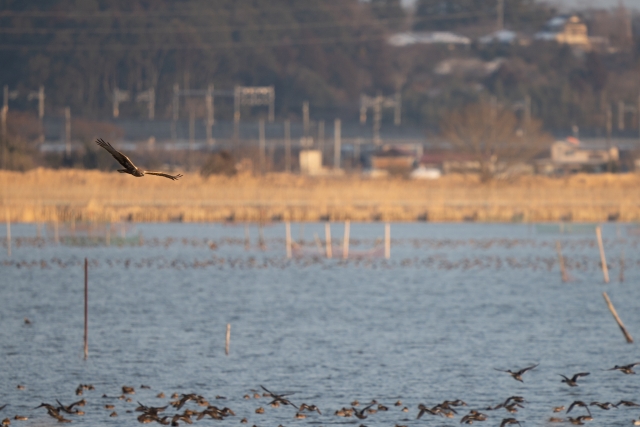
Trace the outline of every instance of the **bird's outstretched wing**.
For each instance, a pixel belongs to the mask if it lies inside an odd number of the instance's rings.
[[[524,368],[517,372],[520,376],[521,375],[530,370],[535,368],[540,364],[534,364],[534,365]]]
[[[131,160],[126,156],[112,147],[112,145],[108,142],[107,142],[100,138],[96,140],[97,144],[108,151],[122,166],[128,170],[133,171],[137,169]]]
[[[574,375],[571,379],[574,382],[576,382],[579,377],[587,376],[591,373],[583,372],[585,373],[578,373]]]
[[[165,177],[173,180],[177,180],[183,176],[182,174],[172,175],[166,173],[154,171],[144,171],[144,175],[145,174],[160,176]]]

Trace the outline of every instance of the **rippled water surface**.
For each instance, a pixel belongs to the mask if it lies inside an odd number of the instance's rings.
[[[605,225],[603,232],[612,283],[603,283],[595,234],[554,234],[532,225],[442,224],[392,224],[391,260],[380,257],[344,260],[322,258],[316,251],[315,234],[324,240],[324,224],[291,225],[293,239],[304,242],[306,256],[287,260],[284,245],[285,225],[277,223],[264,228],[265,248],[258,248],[256,225],[250,226],[251,248],[245,248],[243,225],[137,225],[128,235],[142,235],[141,245],[117,245],[80,246],[37,241],[35,225],[13,225],[12,257],[0,254],[0,348],[2,365],[0,381],[0,418],[10,417],[14,425],[46,425],[55,423],[38,404],[76,401],[75,388],[82,383],[94,384],[96,390],[86,392],[86,416],[69,416],[75,423],[89,425],[138,425],[135,400],[151,406],[165,405],[171,392],[200,394],[218,406],[229,406],[238,415],[218,422],[207,418],[194,424],[237,425],[244,416],[250,425],[265,426],[317,424],[416,425],[456,425],[468,410],[495,405],[516,394],[528,401],[515,415],[504,410],[484,411],[490,418],[483,425],[499,425],[503,418],[514,417],[528,425],[545,425],[552,414],[552,407],[579,401],[640,401],[640,377],[604,369],[640,360],[637,344],[626,344],[601,295],[606,290],[632,335],[640,340],[640,260],[637,249],[640,239],[629,225]],[[296,420],[293,407],[270,408],[267,399],[242,398],[262,385],[275,392],[290,392],[292,402],[316,404],[323,413]],[[351,224],[352,253],[365,252],[379,244],[384,234],[383,224]],[[593,425],[628,425],[640,416],[640,407],[603,410],[592,406]],[[334,417],[333,412],[356,399],[364,403],[375,399],[391,408],[363,419]],[[470,405],[452,419],[427,415],[416,421],[419,402],[432,406],[444,400],[462,399]],[[89,259],[89,359],[83,360],[83,258]],[[561,283],[555,243],[560,241],[572,281]],[[493,368],[516,370],[539,362],[520,383]],[[578,372],[591,372],[573,388],[561,383],[559,373],[568,376]],[[137,387],[131,403],[118,399],[123,384]],[[338,258],[343,225],[333,223],[334,252]],[[230,355],[224,353],[226,323],[231,323]],[[114,404],[119,417],[110,417],[103,405]],[[15,414],[30,416],[29,421],[13,421]],[[265,407],[264,415],[253,412],[259,405]],[[569,415],[587,414],[577,407]],[[163,390],[166,399],[154,397]]]

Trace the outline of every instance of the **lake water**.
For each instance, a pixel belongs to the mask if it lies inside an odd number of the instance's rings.
[[[13,225],[12,257],[0,253],[0,348],[2,364],[0,383],[0,418],[27,415],[30,421],[12,421],[16,425],[49,425],[55,422],[38,403],[73,402],[78,384],[93,384],[96,390],[86,392],[85,417],[70,416],[74,423],[89,425],[138,425],[135,400],[151,406],[166,405],[172,392],[201,394],[219,407],[228,406],[238,414],[223,421],[203,420],[194,423],[236,425],[246,416],[249,425],[265,426],[317,424],[394,425],[459,425],[460,417],[471,409],[480,409],[490,417],[484,425],[499,425],[503,418],[514,417],[528,425],[545,425],[552,414],[552,407],[579,401],[640,400],[640,377],[606,369],[640,360],[637,344],[627,344],[601,296],[606,291],[632,336],[640,340],[638,236],[631,225],[606,224],[603,229],[611,282],[604,285],[595,233],[557,234],[549,227],[520,224],[391,224],[391,258],[325,259],[315,248],[314,234],[324,240],[324,224],[292,224],[292,238],[305,244],[306,257],[287,260],[284,244],[285,224],[277,223],[264,227],[264,248],[257,247],[258,227],[250,225],[251,246],[245,249],[243,225],[199,224],[141,224],[127,231],[127,236],[143,236],[138,246],[135,238],[119,246],[114,232],[111,246],[54,244],[50,238],[39,242],[35,224]],[[293,403],[315,404],[323,411],[300,421],[291,407],[270,408],[267,399],[243,399],[262,385],[277,393],[290,392]],[[352,254],[372,249],[384,236],[384,224],[351,224]],[[601,409],[591,406],[595,425],[628,425],[640,416],[640,408]],[[390,409],[364,419],[336,417],[333,413],[356,399],[363,403],[376,399]],[[429,405],[460,398],[470,404],[451,420],[427,414],[417,421],[418,403]],[[83,359],[83,258],[89,259],[89,359]],[[517,414],[483,410],[515,394],[527,399]],[[555,241],[560,241],[572,281],[561,282]],[[539,366],[523,375],[523,384],[494,368],[516,370],[539,362]],[[572,388],[560,382],[560,374],[570,376],[578,372],[591,372]],[[123,385],[137,387],[131,403],[116,399]],[[338,254],[344,225],[333,224],[334,252]],[[231,323],[230,355],[224,354],[226,324]],[[111,418],[104,404],[114,404],[119,417]],[[586,415],[584,408],[574,408],[569,416]],[[624,260],[624,280],[620,282],[620,260]],[[258,406],[265,407],[265,414],[254,413]],[[162,390],[166,399],[154,397]]]

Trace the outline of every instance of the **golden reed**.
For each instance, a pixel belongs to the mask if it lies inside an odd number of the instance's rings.
[[[640,221],[640,175],[577,175],[561,178],[534,176],[480,183],[475,176],[449,175],[438,180],[418,181],[399,178],[369,179],[352,176],[336,177],[307,177],[283,174],[261,176],[211,177],[205,180],[193,172],[174,182],[158,177],[135,178],[114,172],[36,169],[25,173],[1,171],[0,176],[0,215],[9,212],[11,222],[83,221],[188,222],[232,221],[320,221],[324,220],[381,221],[482,221],[491,222],[534,221],[538,222],[553,221],[600,222],[609,220]]]

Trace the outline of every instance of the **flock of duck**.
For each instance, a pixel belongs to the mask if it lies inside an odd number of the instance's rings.
[[[136,408],[125,410],[127,414],[139,413],[136,418],[140,424],[155,423],[163,425],[178,426],[182,423],[190,424],[205,419],[223,420],[237,414],[227,406],[211,404],[205,397],[194,393],[182,394],[174,393],[169,403],[163,406],[148,406],[138,402]],[[566,409],[564,405],[551,408],[555,415],[565,410],[566,417],[552,416],[548,419],[549,423],[569,423],[573,425],[582,425],[594,419],[590,407],[595,407],[605,410],[626,407],[640,407],[638,403],[622,399],[618,403],[594,401],[588,404],[580,400],[574,400]],[[460,417],[460,424],[471,424],[488,420],[490,416],[484,413],[504,409],[510,416],[496,416],[500,427],[511,425],[521,425],[521,421],[511,415],[516,414],[527,403],[523,396],[511,396],[499,404],[476,409],[469,409],[468,413]],[[322,415],[320,408],[313,404],[302,403],[296,404],[289,397],[294,393],[275,393],[261,385],[262,393],[252,389],[252,394],[242,396],[246,399],[267,397],[270,401],[265,405],[273,408],[289,407],[295,410],[294,419],[304,419],[314,413]],[[42,403],[33,409],[43,408],[50,417],[61,423],[71,423],[73,417],[85,415],[84,408],[88,401],[83,398],[66,406],[57,399],[56,404]],[[444,401],[433,406],[418,403],[416,419],[420,419],[425,415],[448,418],[455,418],[463,407],[469,407],[467,403],[459,399]],[[346,418],[353,417],[361,421],[376,413],[390,411],[389,407],[375,400],[362,405],[356,400],[334,412],[335,416]],[[507,373],[516,381],[524,382],[523,375],[539,365],[535,364],[515,371],[493,368],[499,371]],[[562,378],[561,382],[571,387],[577,387],[579,379],[591,374],[587,372],[580,372],[569,377],[559,374]],[[117,398],[128,403],[133,403],[134,388],[130,386],[122,386],[122,394]],[[607,371],[616,370],[628,375],[635,374],[634,367],[640,365],[639,362],[626,365],[617,365]],[[76,395],[81,396],[86,391],[96,390],[91,384],[81,384],[76,389]],[[103,408],[109,411],[109,417],[119,417],[114,404],[104,404]],[[399,400],[392,404],[404,413],[410,412],[409,407]],[[574,417],[568,415],[575,408],[583,408],[587,413]],[[6,427],[11,425],[12,418],[7,417],[2,420],[1,426]],[[24,415],[15,415],[12,420],[23,421],[30,419]],[[262,405],[253,411],[257,414],[264,414],[265,410]],[[225,396],[215,396],[216,401],[225,401]],[[241,424],[249,423],[246,416],[240,419]],[[632,425],[640,425],[640,419],[634,419]],[[155,396],[161,399],[166,397],[164,393],[160,393]],[[0,411],[4,411],[8,405],[0,405]],[[142,385],[142,389],[150,389],[150,386]],[[24,390],[25,386],[19,385],[17,389]],[[394,427],[407,427],[397,423]],[[411,421],[407,417],[400,422]],[[364,423],[358,427],[367,427]],[[102,398],[110,398],[104,394]]]
[[[298,267],[307,267],[326,264],[326,258],[318,256],[288,259],[281,256],[219,256],[213,255],[200,258],[186,259],[184,255],[178,258],[168,258],[160,255],[151,257],[89,259],[90,268],[102,266],[128,268],[151,268],[184,270],[201,268],[240,269],[284,268],[294,265]],[[505,257],[491,255],[450,259],[445,256],[435,255],[422,258],[415,257],[391,260],[376,258],[333,259],[332,265],[379,268],[413,267],[445,271],[461,271],[493,269],[498,270],[507,268],[516,270],[551,271],[558,266],[558,260],[556,256],[542,257],[528,257],[518,258],[513,256]],[[77,257],[65,259],[54,257],[28,260],[11,258],[0,261],[0,266],[30,269],[70,268],[83,265],[84,260]],[[593,272],[600,269],[599,261],[585,255],[584,259],[563,258],[565,267],[569,272],[582,273]],[[608,264],[611,272],[618,266],[620,281],[624,281],[624,269],[632,265],[632,260],[626,260],[609,257]],[[640,266],[640,259],[633,263]]]

